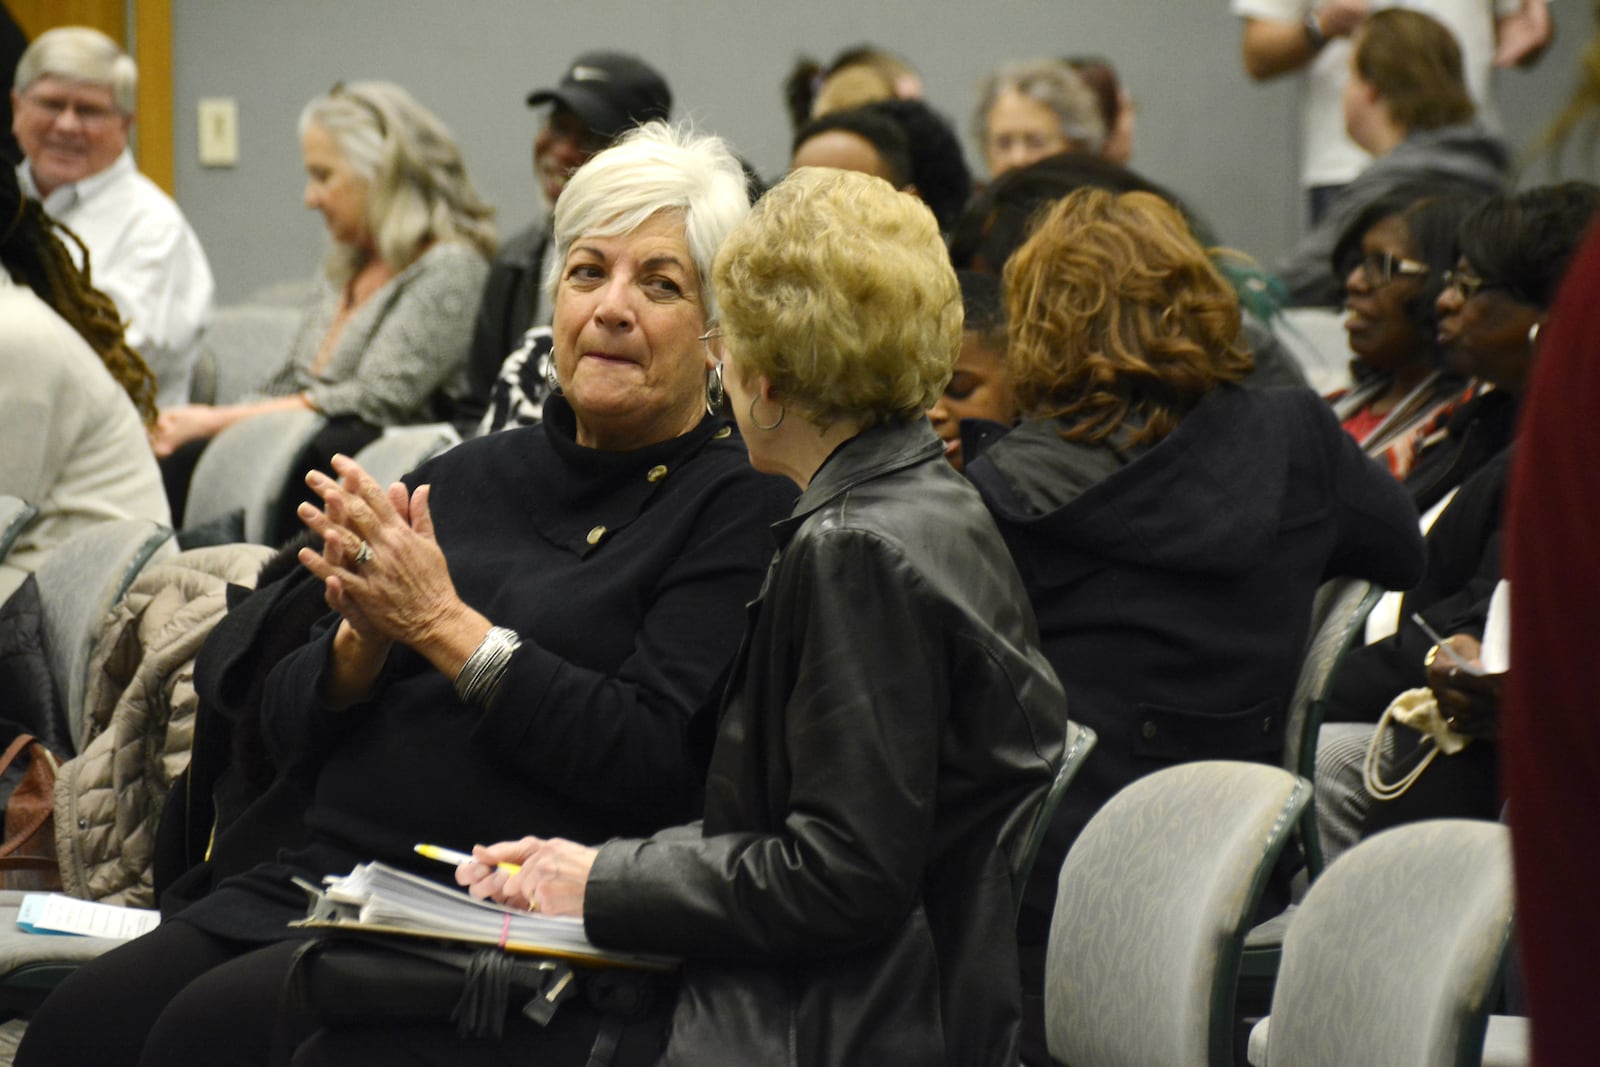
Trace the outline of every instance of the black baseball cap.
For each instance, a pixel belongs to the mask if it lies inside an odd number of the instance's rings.
[[[654,119],[669,119],[672,102],[671,92],[661,74],[636,56],[615,52],[592,52],[578,56],[555,88],[533,91],[527,98],[527,105],[534,106],[553,102],[572,110],[593,133],[613,139],[638,124]]]

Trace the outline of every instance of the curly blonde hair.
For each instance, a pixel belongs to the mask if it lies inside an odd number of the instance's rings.
[[[1062,419],[1065,439],[1098,443],[1126,431],[1128,444],[1150,444],[1165,438],[1201,398],[1220,383],[1241,381],[1252,369],[1252,357],[1237,344],[1241,318],[1237,297],[1175,208],[1154,194],[1081,188],[1056,203],[1005,267],[1004,282],[1008,319],[1009,367],[1018,401],[1029,417]]]
[[[716,256],[712,273],[722,302],[722,327],[745,381],[764,374],[797,412],[824,428],[838,419],[853,419],[862,427],[921,418],[942,392],[961,346],[962,306],[958,284],[932,213],[923,203],[874,176],[825,168],[799,168],[771,189],[727,239]]]

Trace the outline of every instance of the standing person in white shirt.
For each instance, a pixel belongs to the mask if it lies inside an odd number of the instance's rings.
[[[1345,133],[1341,100],[1349,66],[1351,36],[1371,11],[1387,7],[1407,7],[1432,15],[1452,31],[1462,49],[1467,85],[1479,112],[1493,128],[1499,125],[1489,90],[1492,67],[1524,66],[1538,59],[1552,37],[1548,0],[1320,0],[1231,0],[1231,11],[1243,19],[1243,59],[1249,76],[1260,82],[1299,70],[1306,70],[1301,123],[1301,182],[1308,194],[1311,226],[1316,224],[1338,190],[1368,166],[1372,159]]]
[[[26,194],[41,201],[47,213],[79,236],[87,248],[93,284],[112,298],[125,321],[127,339],[157,375],[160,408],[187,403],[200,334],[210,318],[214,286],[212,275],[199,241],[173,200],[136,169],[126,144],[134,116],[137,75],[135,64],[109,37],[88,27],[61,27],[42,34],[24,53],[16,69],[11,97],[14,134],[25,156],[16,173]]]

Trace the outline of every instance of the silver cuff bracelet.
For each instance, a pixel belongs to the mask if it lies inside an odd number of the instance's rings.
[[[454,682],[455,691],[463,703],[480,708],[487,708],[493,700],[509,667],[511,657],[521,644],[520,636],[511,629],[496,626],[491,628],[460,670]]]

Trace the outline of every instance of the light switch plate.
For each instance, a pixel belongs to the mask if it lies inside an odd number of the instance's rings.
[[[231,98],[201,98],[198,105],[198,151],[200,165],[208,167],[232,167],[238,165],[238,121],[236,101]]]

